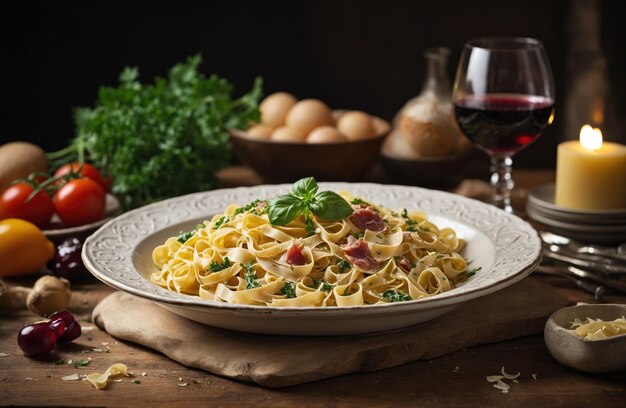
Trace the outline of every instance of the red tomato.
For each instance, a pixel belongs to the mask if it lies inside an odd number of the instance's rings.
[[[7,188],[0,197],[0,219],[7,218],[18,218],[29,221],[41,228],[46,226],[49,222],[54,212],[54,208],[52,200],[48,194],[43,191],[37,192],[31,199],[27,201],[28,197],[34,190],[30,184],[24,183],[18,183]]]
[[[73,179],[57,191],[53,199],[55,209],[58,216],[67,225],[74,226],[86,224],[102,219],[105,211],[105,193],[102,187],[94,181],[88,178]]]
[[[100,185],[107,192],[107,185],[99,171],[93,166],[84,162],[81,169],[81,163],[74,162],[76,163],[66,164],[62,166],[55,172],[54,177],[58,177],[66,174],[70,172],[70,167],[74,172],[78,172],[79,168],[80,168],[79,174],[84,177],[88,178],[94,181]]]

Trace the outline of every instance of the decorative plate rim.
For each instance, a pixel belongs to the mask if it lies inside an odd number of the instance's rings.
[[[489,204],[447,192],[416,187],[368,183],[320,182],[320,188],[338,191],[349,191],[355,195],[366,198],[373,196],[372,200],[387,206],[390,200],[398,201],[398,208],[405,207],[424,211],[428,214],[466,225],[486,235],[492,241],[495,251],[494,265],[480,274],[501,275],[486,282],[470,280],[462,286],[435,296],[403,302],[370,305],[321,307],[280,307],[233,304],[202,299],[196,296],[185,295],[162,288],[143,277],[133,266],[132,260],[136,247],[148,236],[169,227],[201,218],[207,219],[233,202],[243,205],[255,198],[266,198],[288,192],[292,184],[264,185],[223,189],[194,193],[157,202],[122,214],[106,223],[85,241],[82,252],[82,259],[88,270],[98,279],[110,286],[153,301],[189,308],[235,312],[250,312],[262,314],[277,314],[299,312],[309,315],[327,315],[351,313],[398,313],[447,307],[497,291],[522,279],[532,272],[541,262],[541,241],[537,231],[527,222],[516,216],[505,212]],[[410,201],[415,205],[409,206],[402,204]]]

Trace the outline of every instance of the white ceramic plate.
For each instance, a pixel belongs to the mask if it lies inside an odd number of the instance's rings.
[[[564,223],[545,216],[537,212],[532,208],[527,206],[526,210],[528,217],[534,220],[546,225],[549,230],[557,234],[577,240],[581,242],[594,243],[599,243],[609,245],[614,245],[626,241],[626,228],[622,227],[616,228],[604,226],[596,227],[587,225]]]
[[[448,292],[425,299],[378,305],[321,308],[301,307],[286,308],[228,304],[180,294],[162,288],[149,281],[149,276],[155,269],[151,255],[153,248],[181,230],[191,229],[199,222],[223,211],[229,203],[245,204],[257,199],[269,198],[288,192],[292,185],[269,185],[203,192],[170,199],[128,212],[110,221],[87,239],[83,247],[82,258],[88,269],[99,279],[110,286],[151,300],[171,311],[187,318],[209,325],[246,332],[293,335],[338,335],[374,332],[405,327],[432,319],[452,310],[470,300],[499,290],[527,276],[541,261],[541,242],[536,231],[525,221],[485,203],[444,192],[412,187],[379,185],[375,184],[320,183],[321,190],[350,191],[355,195],[394,209],[418,209],[427,212],[432,220],[441,227],[451,226],[468,243],[462,255],[471,260],[470,267],[482,267],[480,271],[463,284]]]
[[[597,220],[607,220],[618,223],[626,222],[626,209],[592,210],[573,209],[557,206],[555,203],[555,183],[550,183],[535,188],[528,192],[528,204],[548,213],[554,214],[571,221],[578,221],[591,223]]]
[[[603,234],[626,235],[626,224],[613,224],[609,225],[595,224],[586,224],[575,222],[558,220],[545,214],[533,207],[527,206],[526,211],[528,216],[533,219],[549,226],[553,226],[559,228],[583,233],[588,232],[592,234]]]

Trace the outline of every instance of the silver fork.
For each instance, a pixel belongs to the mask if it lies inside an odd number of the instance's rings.
[[[594,270],[605,275],[626,275],[626,263],[619,261],[612,261],[595,256],[584,254],[579,254],[569,251],[565,248],[557,245],[544,245],[544,249],[543,254],[545,258],[555,261],[561,262],[571,266]]]
[[[576,274],[572,273],[563,267],[548,267],[544,265],[540,265],[536,270],[536,272],[541,274],[561,276],[566,278],[576,285],[579,288],[593,295],[594,299],[599,302],[602,302],[606,289],[604,285],[585,281],[585,280],[579,278]]]
[[[604,260],[611,263],[622,263],[626,264],[626,243],[622,243],[615,247],[604,246],[593,244],[587,244],[565,237],[550,232],[542,231],[541,230],[540,235],[543,242],[549,245],[556,245],[576,254],[596,257],[595,260]]]

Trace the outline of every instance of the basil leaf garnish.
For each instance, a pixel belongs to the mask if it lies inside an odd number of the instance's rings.
[[[326,191],[318,192],[319,187],[314,178],[308,177],[297,181],[294,185],[291,193],[270,200],[268,204],[268,214],[271,225],[285,225],[292,221],[300,215],[304,215],[309,222],[309,214],[312,213],[323,220],[330,221],[336,221],[344,218],[352,214],[353,210],[349,203],[338,194],[330,191]]]
[[[315,215],[324,220],[329,221],[338,221],[352,214],[353,210],[346,200],[336,193],[331,191],[324,191],[319,193],[315,196],[314,200],[310,205],[310,209]]]
[[[273,199],[269,202],[268,209],[268,214],[271,225],[285,225],[292,221],[303,212],[304,207],[301,199],[292,195],[285,195]]]

